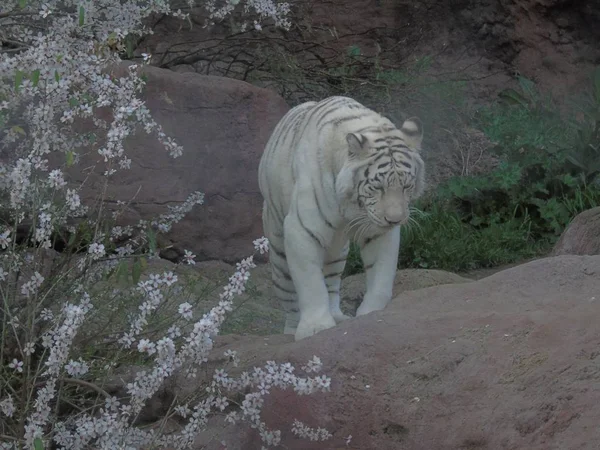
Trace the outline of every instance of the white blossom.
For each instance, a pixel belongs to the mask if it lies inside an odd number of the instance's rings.
[[[67,189],[66,197],[66,201],[68,208],[72,211],[76,210],[80,207],[81,203],[80,197],[79,196],[75,190],[71,189]]]
[[[97,243],[91,243],[88,249],[88,254],[92,255],[93,259],[98,259],[104,256],[105,256],[105,248],[103,244]]]
[[[10,234],[10,230],[5,230],[4,232],[0,233],[0,246],[2,249],[6,249],[10,244],[10,240],[8,238]]]
[[[223,289],[218,304],[196,318],[189,302],[179,302],[179,312],[189,323],[170,326],[165,336],[149,338],[143,334],[155,313],[167,301],[177,300],[182,290],[174,272],[154,273],[133,287],[110,295],[140,300],[128,312],[129,326],[122,335],[110,335],[124,347],[123,351],[146,360],[146,364],[126,386],[128,399],[104,398],[91,413],[84,409],[64,422],[54,416],[61,377],[93,379],[91,369],[114,371],[116,362],[103,360],[84,360],[74,342],[79,333],[89,333],[86,324],[94,305],[86,290],[113,273],[120,259],[135,254],[148,243],[149,231],[167,232],[195,207],[204,203],[204,193],[195,192],[154,219],[139,222],[138,227],[114,227],[108,230],[103,222],[93,223],[94,209],[104,199],[80,197],[81,187],[66,184],[69,167],[79,164],[85,154],[99,161],[78,170],[96,174],[109,184],[113,175],[130,168],[133,163],[123,143],[141,130],[154,136],[172,158],[178,158],[184,150],[153,118],[139,94],[145,85],[140,70],[152,57],[144,53],[139,64],[132,64],[117,78],[109,68],[120,61],[118,51],[125,51],[125,37],[138,38],[150,32],[145,23],[154,14],[190,18],[164,1],[116,0],[49,0],[26,2],[8,1],[2,12],[18,11],[17,19],[3,22],[3,33],[14,36],[24,50],[0,54],[0,109],[3,123],[25,124],[5,130],[2,142],[9,144],[15,158],[0,167],[0,186],[7,194],[6,208],[13,223],[0,231],[0,247],[7,257],[0,268],[0,281],[10,280],[9,273],[34,273],[29,279],[19,278],[15,291],[30,298],[27,302],[36,313],[33,323],[43,331],[20,342],[24,361],[9,359],[5,363],[15,381],[32,360],[41,366],[27,369],[35,373],[36,390],[23,411],[27,411],[23,431],[23,447],[32,448],[35,437],[54,436],[46,445],[77,450],[87,448],[189,448],[213,411],[225,411],[231,403],[229,392],[242,389],[244,399],[241,411],[226,415],[231,420],[247,421],[258,430],[265,445],[279,445],[281,431],[268,429],[260,417],[265,397],[274,387],[293,390],[301,395],[329,390],[331,381],[326,376],[301,378],[289,363],[271,363],[234,379],[224,368],[216,369],[207,396],[174,408],[186,422],[181,431],[168,436],[132,424],[144,405],[178,369],[193,377],[206,362],[225,319],[233,309],[235,296],[243,293],[255,265],[252,256],[241,261]],[[21,258],[12,248],[15,227],[24,223],[34,223],[29,248],[51,247],[54,230],[67,228],[73,237],[90,225],[93,233],[87,252],[63,273],[45,283],[37,258]],[[207,0],[203,4],[211,21],[223,19],[238,7],[254,29],[260,31],[266,19],[283,28],[289,27],[289,4],[265,0]],[[3,416],[11,417],[22,409],[13,396],[4,394],[0,407]],[[17,314],[7,323],[15,329],[29,331],[30,317]],[[81,119],[89,120],[93,131],[84,135],[72,126]],[[234,350],[225,351],[226,364],[238,365],[240,359]],[[117,200],[111,217],[118,218],[129,203]],[[268,252],[268,241],[264,237],[254,242],[257,253]],[[52,310],[43,307],[58,294],[67,301],[62,305],[53,303]],[[196,256],[187,249],[182,259],[193,266]],[[71,288],[61,289],[80,274],[85,279]],[[313,360],[307,373],[321,366]],[[94,393],[94,389],[77,388],[77,392]],[[110,114],[96,114],[101,107]],[[20,271],[25,264],[30,272]]]
[[[35,345],[33,342],[29,342],[25,344],[23,349],[23,353],[28,356],[33,354],[35,350]]]
[[[0,402],[0,411],[7,417],[11,417],[13,416],[15,411],[15,407],[13,399],[11,395],[8,396],[8,397],[1,401]]]
[[[59,169],[55,169],[50,172],[48,176],[48,183],[50,187],[55,188],[60,188],[66,185],[66,181],[64,180],[62,171]]]
[[[188,250],[184,250],[184,255],[183,260],[189,265],[195,265],[195,260],[193,259],[197,256]]]
[[[80,358],[79,361],[70,360],[65,366],[65,369],[68,374],[73,377],[78,377],[84,375],[89,371],[89,367],[87,363]]]
[[[21,288],[21,293],[27,297],[32,297],[37,291],[44,281],[44,277],[40,273],[36,271],[31,277],[29,281],[23,284]]]
[[[17,372],[23,372],[23,367],[24,363],[23,362],[18,360],[15,357],[8,365],[8,367],[16,371]]]
[[[179,305],[178,311],[184,318],[189,320],[189,319],[193,318],[192,307],[190,303],[186,302]]]
[[[320,427],[315,429],[307,426],[295,418],[294,423],[292,428],[292,432],[302,438],[308,439],[312,441],[324,441],[329,439],[333,436],[325,429]]]
[[[39,13],[41,17],[45,18],[49,16],[51,13],[52,12],[50,6],[46,3],[45,3],[41,5],[41,8]]]
[[[156,352],[156,346],[154,343],[147,339],[141,339],[137,347],[139,352],[146,353],[150,355]]]
[[[266,237],[262,237],[260,238],[253,241],[253,242],[255,249],[261,253],[262,254],[267,253],[269,248],[269,242],[267,238]]]

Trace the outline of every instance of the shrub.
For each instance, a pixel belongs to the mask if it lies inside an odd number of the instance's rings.
[[[457,202],[463,217],[476,227],[484,226],[490,222],[507,221],[517,218],[530,218],[533,237],[554,240],[576,213],[596,205],[600,197],[600,187],[598,180],[600,133],[600,91],[589,93],[593,100],[580,121],[572,119],[574,113],[561,114],[559,108],[548,100],[542,101],[530,81],[521,78],[521,92],[508,91],[503,94],[504,101],[481,110],[479,118],[482,129],[496,144],[495,151],[502,161],[498,168],[489,174],[477,177],[455,178],[440,188],[441,197],[452,198]],[[595,86],[600,86],[600,69],[595,74]]]
[[[403,265],[463,270],[500,264],[535,256],[552,245],[575,215],[600,203],[599,165],[600,161],[600,68],[593,75],[592,89],[587,92],[586,101],[577,103],[580,108],[579,120],[575,119],[575,112],[560,113],[560,109],[550,100],[541,98],[532,82],[521,77],[519,91],[507,90],[501,93],[499,102],[480,108],[476,117],[479,126],[495,144],[493,150],[500,161],[497,167],[489,173],[475,176],[455,176],[443,183],[426,199],[417,205],[427,213],[415,228],[406,230],[401,260]]]
[[[600,205],[600,67],[593,73],[591,87],[573,99],[562,111],[552,100],[541,96],[531,81],[520,77],[520,90],[507,89],[499,95],[499,100],[476,110],[472,120],[495,145],[491,150],[499,162],[495,168],[487,173],[453,176],[440,184],[415,204],[415,210],[421,212],[412,223],[403,229],[399,263],[399,267],[419,267],[463,271],[515,262],[543,254],[552,246],[574,216],[587,209]],[[353,246],[346,270],[347,275],[363,270],[358,249]],[[446,93],[444,98],[459,111],[464,111],[461,99]],[[459,125],[455,119],[445,118],[440,109],[434,117],[444,126],[448,123]],[[387,80],[408,80],[407,76],[397,72],[384,73]]]
[[[223,368],[217,368],[205,389],[172,405],[155,430],[145,428],[138,418],[145,404],[168,378],[181,373],[193,377],[208,355],[235,296],[242,293],[254,263],[252,257],[241,262],[220,295],[220,302],[202,314],[198,309],[199,300],[179,285],[177,275],[169,271],[149,273],[147,269],[157,257],[157,238],[203,200],[202,192],[192,193],[186,202],[151,220],[129,227],[116,226],[120,209],[107,216],[102,192],[95,203],[84,204],[77,186],[69,185],[67,171],[78,165],[82,153],[99,154],[96,170],[101,170],[106,186],[117,172],[130,167],[123,141],[141,129],[154,134],[174,158],[184,150],[163,132],[137,94],[145,86],[139,70],[151,57],[145,54],[143,63],[130,66],[125,76],[116,79],[109,69],[118,62],[134,38],[147,32],[143,22],[153,13],[168,14],[187,20],[187,14],[172,10],[167,1],[118,0],[80,1],[36,1],[14,0],[3,3],[0,18],[2,41],[8,44],[0,55],[0,128],[3,132],[1,169],[0,254],[0,418],[1,448],[69,448],[189,448],[213,411],[226,413],[231,423],[242,419],[258,430],[266,446],[278,445],[281,432],[269,429],[259,416],[264,397],[272,387],[284,389],[291,387],[300,395],[329,390],[329,378],[324,375],[300,377],[291,365],[270,363],[238,378],[230,377]],[[287,28],[289,6],[265,0],[247,2],[245,12]],[[125,398],[111,397],[103,387],[121,365],[143,365],[125,387]],[[227,16],[240,1],[204,2],[214,21]],[[308,438],[326,439],[331,436],[324,430],[312,430],[296,422],[291,431]],[[176,415],[184,424],[178,433],[166,433],[163,425]],[[93,120],[95,132],[81,135],[73,125],[82,120]],[[321,370],[321,362],[316,356],[302,369],[308,374]],[[255,240],[255,247],[262,253],[269,248],[265,239]],[[180,264],[194,264],[194,255],[188,250]],[[224,355],[234,366],[238,363],[235,351]],[[98,110],[110,111],[109,120],[99,118]],[[231,394],[243,390],[239,403]]]

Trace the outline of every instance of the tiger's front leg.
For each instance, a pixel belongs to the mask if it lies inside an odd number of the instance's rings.
[[[357,310],[356,316],[364,315],[385,308],[392,298],[393,288],[397,267],[400,242],[400,227],[396,226],[380,236],[366,239],[360,243],[361,249],[361,255],[366,273],[366,291],[363,301]]]
[[[300,311],[300,319],[295,335],[296,341],[313,335],[318,332],[336,325],[330,309],[328,290],[323,275],[323,265],[326,252],[325,248],[329,245],[332,236],[322,230],[317,230],[314,224],[309,222],[309,218],[300,218],[297,213],[291,213],[284,219],[284,243],[288,266],[298,297],[298,304]]]
[[[325,256],[325,262],[323,268],[323,274],[328,292],[329,296],[330,310],[337,324],[350,318],[350,316],[345,315],[340,308],[340,295],[341,279],[346,263],[347,258],[349,251],[349,241],[344,229],[338,229],[335,234],[331,244]]]

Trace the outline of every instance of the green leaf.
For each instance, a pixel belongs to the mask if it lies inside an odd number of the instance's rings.
[[[153,229],[149,228],[148,231],[149,245],[149,249],[151,253],[155,253],[156,251],[157,245],[156,234]]]
[[[55,70],[55,79],[57,83],[60,81],[60,76],[58,72],[58,71]]]
[[[126,282],[127,280],[127,276],[128,262],[124,260],[120,261],[114,273],[117,282],[121,281],[123,278]]]
[[[32,72],[31,79],[32,83],[35,88],[38,84],[39,83],[40,71],[41,70],[37,69]]]
[[[68,151],[66,154],[66,163],[67,167],[71,167],[74,163],[74,154],[72,151]]]
[[[524,77],[520,76],[517,78],[521,88],[527,97],[531,100],[535,100],[537,96],[536,93],[535,83],[532,81]]]
[[[360,47],[359,47],[355,45],[352,45],[348,47],[348,56],[353,57],[360,56],[361,52]]]
[[[566,159],[579,169],[581,170],[585,170],[585,165],[573,154],[568,154],[566,157]]]
[[[527,98],[515,90],[510,88],[507,88],[498,93],[498,97],[508,104],[518,105],[524,107],[528,107],[528,103]]]
[[[15,90],[18,92],[23,80],[24,72],[18,69],[15,75]]]
[[[69,238],[68,241],[67,245],[69,248],[73,246],[77,237],[77,233],[75,232],[76,233],[71,233]]]
[[[132,269],[132,275],[133,283],[136,284],[139,282],[141,276],[142,268],[142,264],[140,260],[141,259],[136,258],[133,264]]]
[[[76,98],[72,97],[70,98],[69,99],[69,104],[72,108],[78,105],[79,103],[79,102]]]
[[[131,59],[134,55],[134,42],[132,38],[128,38],[127,40],[126,38],[126,49],[127,57]]]
[[[577,184],[577,179],[571,175],[569,174],[565,174],[561,176],[563,177],[558,177],[560,181],[569,187],[575,187]]]
[[[34,450],[44,450],[44,446],[43,442],[41,438],[37,437],[38,438],[35,438],[33,442],[34,446]]]
[[[600,67],[598,67],[594,72],[593,76],[594,92],[595,101],[600,104]]]
[[[85,23],[85,10],[82,5],[79,8],[79,26],[83,26]]]
[[[21,9],[25,8],[27,4],[27,0],[19,0],[19,6]]]
[[[16,125],[12,127],[12,130],[22,135],[26,135],[26,134],[23,128],[17,125]]]

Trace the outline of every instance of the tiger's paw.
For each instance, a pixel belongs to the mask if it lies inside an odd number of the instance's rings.
[[[372,312],[383,310],[387,306],[391,299],[391,295],[369,295],[367,294],[358,308],[356,313],[356,317],[368,314]]]
[[[321,331],[332,327],[336,325],[336,321],[332,315],[328,314],[329,315],[323,315],[316,317],[309,317],[301,319],[297,328],[295,335],[295,341],[298,341],[304,338],[309,337]]]
[[[368,314],[372,312],[378,311],[383,309],[383,308],[379,306],[367,305],[363,304],[357,309],[356,316],[357,317]]]
[[[351,318],[352,317],[345,314],[340,310],[336,311],[332,311],[332,315],[337,325],[338,324],[342,322]]]

